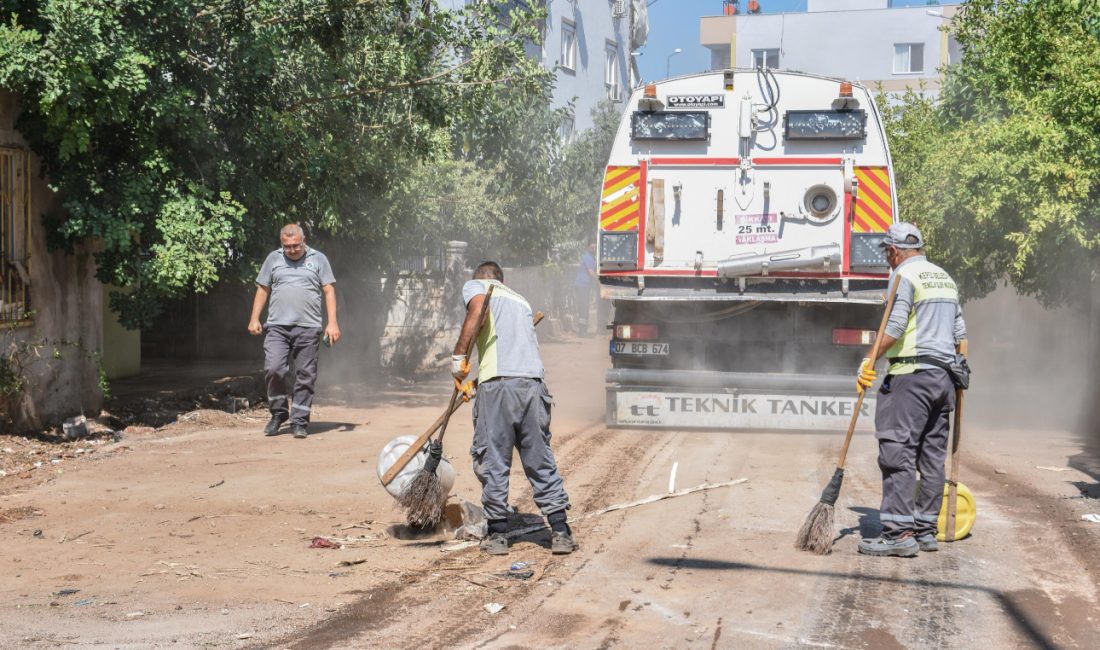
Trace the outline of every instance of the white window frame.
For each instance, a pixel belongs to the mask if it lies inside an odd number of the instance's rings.
[[[606,96],[613,101],[619,101],[620,97],[618,90],[621,85],[620,80],[619,57],[619,43],[610,40],[605,42],[605,64],[604,69]]]
[[[576,72],[577,56],[577,32],[575,23],[568,19],[563,18],[561,25],[561,52],[560,67],[572,71]]]
[[[925,72],[924,65],[924,59],[926,48],[924,42],[910,42],[906,43],[894,43],[893,65],[893,74],[922,74]],[[898,65],[900,56],[904,50],[909,69],[899,69]],[[920,55],[917,61],[920,69],[914,69],[914,63],[913,50],[914,46],[919,47],[920,51]]]
[[[575,116],[571,113],[564,115],[559,126],[559,134],[563,144],[571,144],[575,141],[576,133]]]
[[[757,63],[759,58],[763,57],[764,67],[768,69],[779,69],[781,52],[779,47],[774,48],[760,48],[751,50],[752,65],[754,69],[758,67]],[[769,56],[774,53],[775,65],[773,66],[768,64]]]

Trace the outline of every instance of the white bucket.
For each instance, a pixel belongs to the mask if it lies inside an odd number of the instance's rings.
[[[420,453],[416,454],[385,488],[390,494],[396,498],[402,494],[407,486],[420,471],[423,467],[428,457],[428,446],[425,446]],[[377,470],[379,480],[418,437],[410,435],[396,437],[383,447],[378,459]],[[443,497],[447,496],[454,485],[456,473],[453,467],[444,457],[440,462],[436,472],[439,479]]]

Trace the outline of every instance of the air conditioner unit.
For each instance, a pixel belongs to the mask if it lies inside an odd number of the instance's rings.
[[[607,87],[607,98],[614,102],[618,102],[622,101],[622,90],[620,84],[614,84]]]
[[[615,0],[613,3],[611,13],[614,18],[620,18],[626,15],[626,0]]]

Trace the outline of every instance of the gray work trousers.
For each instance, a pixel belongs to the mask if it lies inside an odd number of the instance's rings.
[[[308,425],[317,373],[321,328],[296,326],[268,325],[264,340],[265,366],[265,377],[270,413],[285,420],[289,418],[291,424]],[[290,359],[293,359],[296,377],[288,409],[288,379]]]
[[[934,368],[909,374],[888,376],[878,394],[875,421],[879,450],[879,464],[883,478],[882,499],[880,514],[885,538],[896,538],[910,531],[915,535],[935,534],[943,497],[950,415],[955,407],[955,390],[952,380],[945,370]],[[920,488],[917,494],[916,471],[920,471]]]
[[[544,515],[569,508],[569,501],[550,446],[551,437],[550,426],[552,398],[543,382],[537,379],[506,377],[491,380],[478,386],[473,412],[474,436],[471,451],[474,472],[483,486],[482,503],[488,520],[508,519],[509,479],[514,449],[518,449],[521,464],[533,490],[533,499]]]

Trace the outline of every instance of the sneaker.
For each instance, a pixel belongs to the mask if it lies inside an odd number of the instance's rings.
[[[293,424],[291,428],[292,432],[294,438],[301,439],[307,438],[308,434],[307,428],[303,425],[299,424]]]
[[[907,535],[896,539],[885,538],[881,536],[873,539],[863,539],[858,543],[858,553],[875,556],[915,557],[920,551],[919,545],[911,535]]]
[[[508,539],[504,533],[493,533],[482,539],[479,546],[482,551],[490,555],[507,555],[509,551],[509,546]]]
[[[551,543],[551,548],[552,554],[558,555],[565,554],[569,554],[577,550],[578,546],[569,532],[552,532]]]
[[[920,551],[925,552],[934,552],[938,551],[938,543],[935,535],[928,532],[927,534],[916,536],[915,540],[918,545]]]
[[[273,436],[278,435],[280,427],[288,418],[277,415],[273,415],[264,429],[264,436]]]

